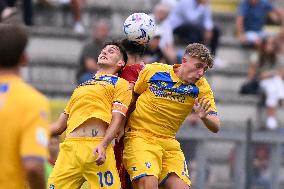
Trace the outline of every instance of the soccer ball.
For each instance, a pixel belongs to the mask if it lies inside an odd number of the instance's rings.
[[[144,13],[133,13],[125,20],[124,25],[124,32],[128,40],[138,42],[136,43],[143,44],[147,44],[151,38],[154,34],[155,30],[155,23],[153,19],[148,15]]]

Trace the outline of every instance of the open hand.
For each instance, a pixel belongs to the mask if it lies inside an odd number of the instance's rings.
[[[211,106],[209,102],[211,101],[209,99],[201,98],[200,101],[197,97],[195,100],[195,102],[193,108],[194,110],[201,119],[206,117],[210,111],[210,106]]]

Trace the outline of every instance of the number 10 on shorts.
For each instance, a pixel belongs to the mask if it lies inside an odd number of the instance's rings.
[[[111,186],[112,185],[114,181],[112,173],[109,171],[104,172],[106,173],[98,172],[97,174],[99,177],[101,187],[104,187],[104,184],[108,186]]]

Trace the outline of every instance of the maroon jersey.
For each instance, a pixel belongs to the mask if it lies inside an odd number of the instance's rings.
[[[144,64],[132,64],[130,65],[126,65],[122,71],[121,75],[119,76],[122,78],[126,80],[131,83],[135,83],[137,81],[140,71],[144,68]]]

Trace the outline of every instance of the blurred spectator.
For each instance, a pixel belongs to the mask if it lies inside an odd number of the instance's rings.
[[[23,0],[22,2],[23,16],[23,20],[25,24],[29,26],[33,25],[33,1],[31,0]],[[5,0],[6,2],[7,7],[11,8],[9,9],[11,10],[15,10],[16,8],[16,4],[17,0]],[[9,10],[8,8],[7,10]]]
[[[6,6],[6,2],[4,0],[0,0],[0,15],[2,15],[2,13]],[[0,22],[2,17],[3,16],[0,16]]]
[[[81,33],[85,32],[85,29],[82,23],[81,18],[81,1],[79,0],[71,0],[71,4],[70,4],[74,22],[74,26],[73,28],[74,32],[79,33]]]
[[[146,48],[143,55],[144,57],[143,56],[144,61],[146,64],[156,62],[165,63],[170,64],[170,63],[165,57],[159,46],[161,35],[161,31],[158,29],[157,28],[154,35],[146,46]]]
[[[254,145],[251,145],[253,154],[252,152],[251,173],[251,182],[252,188],[267,189],[272,188],[270,187],[271,183],[271,177],[270,160],[269,156],[270,154],[269,145],[265,144],[253,144]],[[230,176],[232,179],[235,175],[234,174],[234,169],[236,158],[236,146],[234,146],[231,151],[229,155],[229,160],[230,172]]]
[[[109,37],[110,27],[107,21],[105,20],[101,20],[99,21],[94,23],[91,35],[91,40],[85,44],[82,50],[79,60],[79,68],[77,74],[77,83],[79,84],[84,82],[92,78],[92,76],[96,73],[97,69],[97,59],[104,44],[108,38]]]
[[[25,188],[37,189],[44,189],[46,184],[44,178],[44,162],[47,157],[47,147],[49,132],[49,123],[48,123],[50,112],[48,99],[35,89],[23,81],[20,77],[20,67],[27,63],[27,56],[25,50],[28,40],[28,35],[24,28],[14,24],[0,24],[0,100],[0,146],[1,152],[0,165],[1,169],[0,178],[0,188],[23,188],[25,184],[29,184]]]
[[[210,48],[213,55],[215,56],[218,45],[220,33],[219,29],[214,25],[212,18],[211,9],[209,5],[208,0],[180,0],[175,7],[170,13],[166,21],[168,28],[172,30],[173,34],[174,34],[181,40],[186,43],[191,43],[195,42],[208,44]],[[172,37],[168,36],[168,40],[171,40]]]
[[[276,119],[277,107],[281,99],[283,105],[284,93],[284,83],[282,78],[279,72],[283,66],[283,62],[281,62],[277,53],[276,44],[274,37],[269,37],[264,39],[260,46],[259,51],[253,54],[250,59],[251,63],[249,67],[248,80],[252,80],[254,79],[258,81],[261,88],[264,93],[265,97],[266,115],[267,113],[266,126],[269,129],[274,129],[278,128],[278,124]]]
[[[159,3],[160,4],[166,5],[167,6],[171,9],[173,9],[176,5],[178,1],[179,0],[160,0]]]
[[[252,45],[257,48],[261,45],[261,40],[268,35],[264,30],[263,32],[263,27],[265,24],[267,17],[271,18],[271,20],[278,23],[283,24],[283,10],[280,8],[274,6],[270,0],[244,0],[240,2],[238,10],[238,14],[236,20],[236,24],[237,34],[238,38],[242,45]]]
[[[264,144],[259,144],[255,146],[253,163],[252,166],[252,184],[254,187],[269,188],[270,188],[271,182],[271,173],[269,163],[269,154],[270,154],[269,150],[269,146]]]
[[[171,5],[173,4],[166,1],[162,1],[162,2],[155,5],[153,12],[153,17],[155,21],[157,31],[160,31],[160,34],[159,47],[162,52],[168,61],[169,64],[173,64],[177,63],[177,52],[176,52],[172,37],[172,31],[168,29],[167,23],[165,22],[173,5]]]
[[[76,33],[83,33],[85,32],[85,28],[84,27],[81,20],[81,9],[83,1],[79,0],[59,0],[59,3],[63,6],[65,6],[70,7],[73,18],[74,23],[73,27],[73,31]]]
[[[9,7],[5,5],[7,4],[3,4],[3,7],[1,7],[2,8],[2,12],[0,9],[0,18],[0,22],[5,23],[15,23],[16,21],[16,8],[12,7]]]

